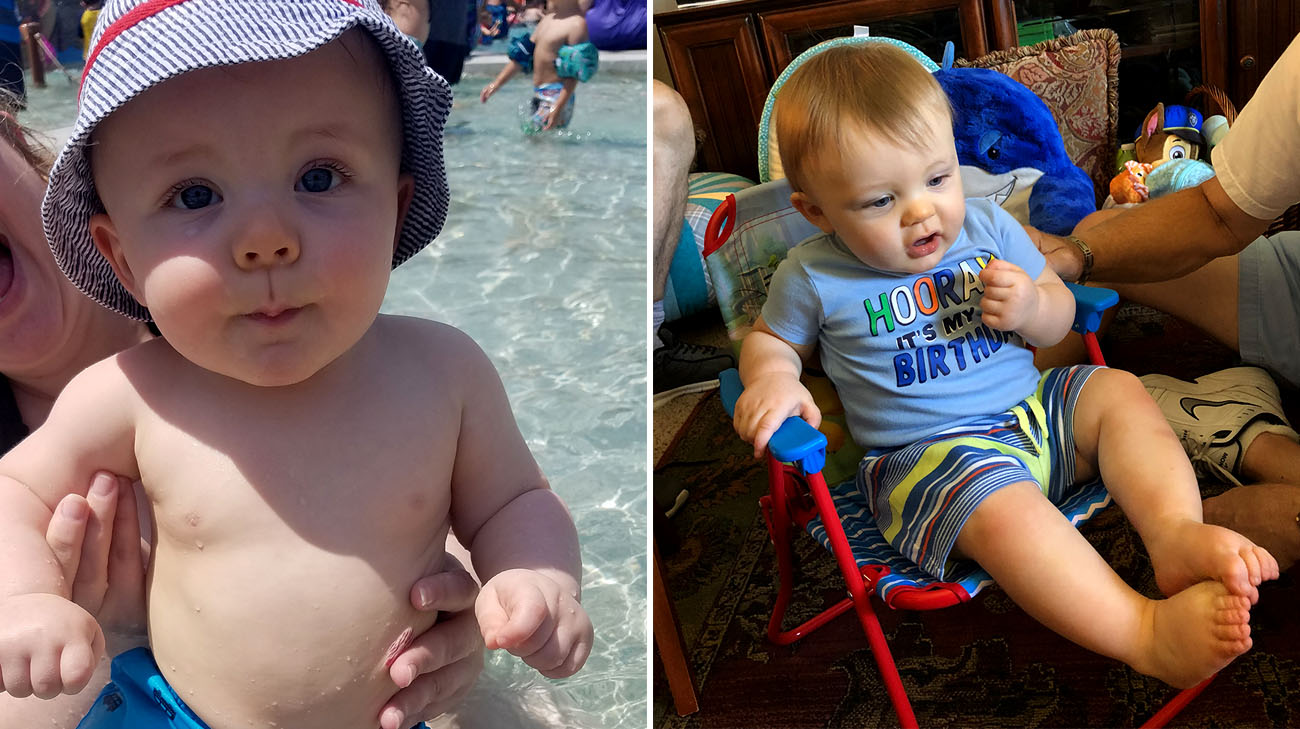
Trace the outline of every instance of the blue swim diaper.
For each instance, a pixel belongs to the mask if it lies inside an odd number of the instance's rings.
[[[210,729],[207,725],[183,702],[162,676],[149,650],[142,647],[122,653],[112,660],[111,681],[99,695],[91,709],[79,724],[77,729]],[[422,722],[412,729],[428,729]]]

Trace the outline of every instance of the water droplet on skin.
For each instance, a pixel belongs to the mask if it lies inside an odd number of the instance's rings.
[[[195,606],[194,611],[197,613],[201,612],[201,607],[199,606]]]
[[[204,549],[204,545],[202,541],[196,541],[195,544],[198,550],[202,551]]]

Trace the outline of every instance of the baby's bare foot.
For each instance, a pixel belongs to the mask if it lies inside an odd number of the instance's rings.
[[[1202,581],[1167,599],[1152,601],[1149,614],[1143,625],[1147,633],[1138,645],[1145,650],[1130,663],[1135,670],[1156,677],[1178,688],[1187,688],[1214,674],[1251,647],[1249,620],[1249,601],[1246,597],[1229,594],[1225,586],[1215,581]]]
[[[1146,540],[1158,587],[1165,595],[1172,595],[1204,580],[1215,580],[1224,584],[1231,594],[1246,597],[1253,605],[1258,599],[1258,584],[1279,577],[1278,565],[1269,552],[1232,530],[1186,519],[1172,522]]]

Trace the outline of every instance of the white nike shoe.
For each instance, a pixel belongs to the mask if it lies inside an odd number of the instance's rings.
[[[1279,389],[1265,370],[1255,367],[1236,367],[1204,375],[1191,382],[1164,375],[1147,375],[1140,378],[1182,443],[1200,478],[1219,478],[1238,485],[1242,458],[1251,441],[1261,433],[1274,432],[1300,442],[1300,436],[1293,430],[1283,414]]]

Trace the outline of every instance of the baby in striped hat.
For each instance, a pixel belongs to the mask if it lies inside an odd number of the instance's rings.
[[[149,650],[130,651],[114,660],[112,680],[81,727],[264,727],[356,729],[373,726],[393,688],[387,664],[435,619],[408,604],[409,585],[442,564],[449,529],[469,548],[483,586],[475,608],[487,647],[508,649],[549,678],[573,674],[592,647],[592,626],[579,602],[580,563],[575,526],[525,446],[493,364],[466,335],[442,323],[378,314],[391,271],[438,235],[448,199],[441,143],[451,92],[373,0],[110,0],[104,8],[86,65],[76,126],[53,170],[43,210],[47,236],[66,275],[88,295],[126,316],[153,321],[163,335],[92,366],[67,386],[45,424],[0,461],[0,683],[14,696],[79,692],[105,647],[95,618],[71,601],[43,537],[53,507],[102,469],[142,480],[155,527],[148,595]]]

